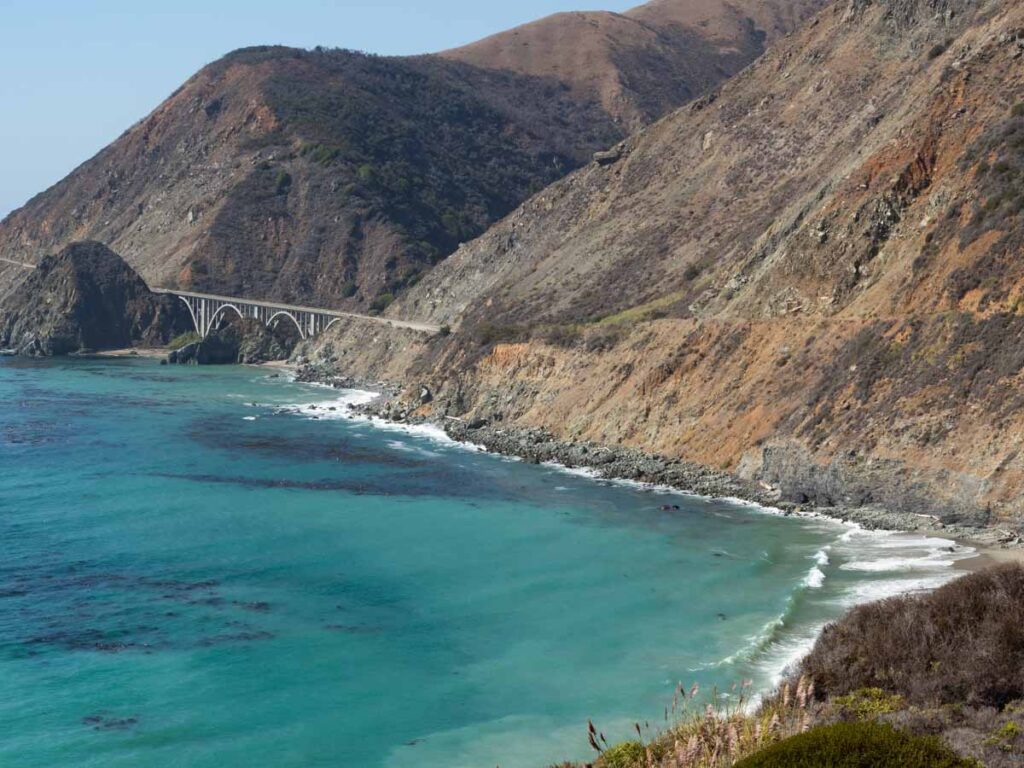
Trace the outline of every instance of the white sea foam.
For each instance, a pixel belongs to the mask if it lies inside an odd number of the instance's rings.
[[[975,556],[975,550],[941,538],[886,531],[870,531],[851,524],[830,544],[822,547],[809,558],[814,562],[790,597],[784,612],[768,622],[735,653],[715,663],[704,665],[699,669],[719,668],[749,664],[757,671],[757,677],[771,686],[777,685],[799,660],[811,650],[825,623],[821,621],[822,611],[828,604],[839,604],[844,608],[897,595],[937,589],[958,574],[951,566],[959,560]],[[838,566],[843,571],[863,574],[859,583],[827,589],[829,568]]]
[[[826,579],[826,575],[818,566],[814,566],[809,571],[802,583],[805,587],[816,589],[821,588],[824,584]]]
[[[426,439],[436,444],[476,452],[484,450],[483,446],[454,440],[440,427],[430,424],[400,424],[353,411],[357,407],[368,404],[381,396],[378,392],[354,390],[333,390],[339,393],[337,397],[327,400],[308,403],[294,403],[277,406],[278,412],[292,413],[316,420],[343,420],[370,425],[379,430],[402,434]],[[393,441],[388,445],[399,450],[403,450],[398,441]],[[414,446],[405,446],[403,449],[424,451]]]
[[[886,572],[920,570],[952,567],[959,560],[973,555],[969,553],[965,555],[942,551],[938,552],[932,552],[916,557],[898,557],[851,561],[843,564],[840,569],[848,571],[873,572]]]
[[[770,684],[770,688],[777,686],[813,648],[821,632],[824,628],[825,623],[817,623],[813,625],[806,626],[774,643],[767,649],[757,665]]]
[[[387,445],[392,449],[409,453],[413,453],[418,455],[430,457],[436,457],[440,455],[437,452],[429,450],[420,446],[411,444],[400,440],[388,440]]]
[[[252,416],[247,416],[242,418],[244,419],[242,420],[251,421],[256,421],[258,417]]]
[[[909,579],[887,579],[860,583],[847,590],[842,599],[843,604],[851,606],[867,602],[871,602],[899,595],[935,590],[955,577],[955,572],[947,574],[935,574],[924,577]]]

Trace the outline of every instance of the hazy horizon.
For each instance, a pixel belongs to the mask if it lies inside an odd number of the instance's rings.
[[[461,0],[440,0],[428,6],[409,0],[331,3],[326,0],[296,0],[285,7],[262,0],[179,1],[172,6],[157,3],[143,7],[125,0],[99,0],[88,7],[65,0],[45,3],[9,0],[2,9],[8,44],[0,49],[0,65],[7,76],[0,80],[0,99],[8,119],[0,123],[0,219],[64,177],[153,110],[198,69],[235,49],[256,45],[323,46],[355,49],[386,55],[402,55],[445,50],[555,12],[596,8],[620,11],[636,5],[635,1],[525,0],[507,8]]]

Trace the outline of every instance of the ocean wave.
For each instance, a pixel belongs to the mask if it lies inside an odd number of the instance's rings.
[[[808,590],[818,589],[825,584],[826,575],[816,564],[789,595],[781,613],[764,624],[758,632],[748,638],[747,643],[733,654],[705,666],[707,668],[719,668],[741,663],[750,663],[769,654],[771,648],[784,640],[786,631],[791,628],[793,618],[800,607],[802,599]]]
[[[780,639],[765,650],[757,661],[756,665],[760,672],[769,682],[769,688],[774,688],[812,651],[826,623],[820,622],[804,627],[799,631]]]
[[[959,560],[973,556],[973,553],[962,554],[954,553],[944,550],[915,557],[911,556],[905,557],[882,558],[867,560],[858,560],[847,562],[840,566],[842,570],[874,573],[881,572],[895,572],[917,570],[926,570],[953,567]]]
[[[756,634],[748,638],[747,644],[732,654],[715,662],[704,665],[704,669],[728,667],[738,663],[751,661],[768,648],[775,640],[779,632],[785,625],[785,620],[791,609],[792,599],[787,604],[787,608],[779,615],[765,624]]]
[[[821,588],[824,584],[826,579],[826,574],[815,564],[809,571],[802,581],[802,585],[808,588],[817,589]]]
[[[886,579],[861,583],[848,588],[839,600],[848,607],[897,596],[934,590],[946,584],[956,576],[955,572],[936,574],[930,576],[910,579]]]

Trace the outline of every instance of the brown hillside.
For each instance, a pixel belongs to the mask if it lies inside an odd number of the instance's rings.
[[[734,74],[763,52],[767,44],[797,28],[808,17],[825,4],[820,0],[745,0],[730,2],[719,0],[657,0],[622,14],[603,12],[577,12],[557,14],[440,55],[488,68],[501,68],[530,75],[555,78],[570,85],[582,98],[595,99],[622,125],[633,131]]]
[[[1024,268],[1021,256],[1024,207],[1024,6],[1004,0],[847,0],[826,10],[715,94],[673,114],[624,143],[618,163],[589,166],[547,189],[435,270],[394,310],[461,326],[448,345],[432,344],[407,375],[428,379],[443,392],[438,408],[550,428],[562,436],[626,443],[723,468],[778,486],[789,499],[836,503],[877,503],[952,519],[1019,521],[1024,517],[1024,400]]]
[[[571,99],[561,84],[432,58],[388,59],[349,52],[267,48],[239,51],[202,70],[152,114],[56,186],[38,196],[0,223],[0,256],[29,263],[69,240],[88,238],[113,244],[151,284],[320,303],[370,306],[377,297],[399,291],[465,239],[472,238],[530,194],[579,164],[619,135],[612,121],[597,107]]]
[[[730,27],[716,26],[713,42],[696,27],[660,26],[616,16],[596,41],[585,23],[537,40],[531,49],[541,59],[559,58],[565,50],[602,50],[603,72],[624,84],[631,117],[623,121],[619,108],[591,89],[575,87],[580,68],[508,67],[501,49],[487,55],[386,58],[341,51],[258,48],[239,51],[203,69],[151,114],[105,150],[0,223],[0,258],[30,263],[76,239],[92,239],[110,244],[152,284],[369,310],[382,308],[463,243],[475,237],[535,192],[589,160],[592,153],[621,139],[630,127],[660,115],[736,71],[762,52],[764,35],[752,20]],[[25,276],[22,269],[0,260],[0,297]],[[772,7],[802,9],[813,0],[773,0]]]

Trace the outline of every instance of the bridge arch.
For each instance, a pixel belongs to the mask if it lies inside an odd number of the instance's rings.
[[[268,319],[266,323],[267,327],[271,327],[272,323],[280,317],[285,316],[291,319],[298,331],[301,339],[305,340],[306,337],[305,332],[301,324],[295,316],[290,311],[284,310],[280,310],[273,313]]]
[[[177,298],[183,302],[184,302],[189,311],[191,317],[197,334],[203,337],[203,329],[197,317],[191,301],[186,296],[178,296]]]
[[[225,303],[218,307],[212,314],[207,323],[207,331],[212,330],[215,326],[217,319],[225,310],[230,309],[234,311],[240,319],[244,320],[245,316],[239,308],[233,304]]]

